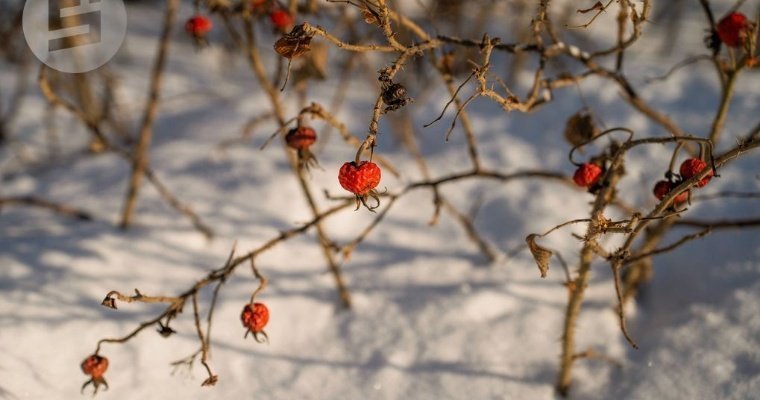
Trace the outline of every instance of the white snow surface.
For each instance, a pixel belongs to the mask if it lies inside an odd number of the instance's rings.
[[[104,345],[110,389],[97,395],[105,399],[553,399],[567,291],[558,263],[543,280],[527,251],[512,254],[527,235],[588,214],[590,195],[549,181],[471,181],[444,187],[443,194],[463,210],[481,198],[483,205],[474,224],[503,257],[489,265],[459,226],[445,214],[436,227],[426,225],[433,211],[432,194],[421,190],[402,198],[379,226],[343,265],[355,305],[350,313],[338,310],[334,286],[312,232],[279,245],[256,260],[271,286],[258,298],[270,307],[269,346],[244,339],[238,315],[256,284],[246,265],[238,269],[222,290],[214,316],[211,365],[220,380],[214,388],[199,387],[206,374],[200,365],[173,373],[169,364],[198,349],[190,304],[172,327],[180,333],[165,340],[150,328],[125,345]],[[88,136],[78,123],[59,111],[63,154],[57,159],[46,159],[43,98],[34,89],[12,130],[39,165],[31,169],[6,147],[0,154],[0,196],[33,194],[92,211],[97,221],[79,222],[36,209],[10,207],[0,212],[0,399],[77,399],[85,378],[78,367],[100,338],[122,336],[162,311],[161,306],[131,303],[110,311],[99,304],[109,290],[157,295],[177,295],[223,263],[234,242],[241,253],[311,218],[282,151],[275,143],[262,152],[257,148],[275,128],[271,122],[257,129],[252,141],[219,153],[217,143],[237,136],[250,117],[268,111],[269,104],[241,55],[228,57],[218,44],[197,52],[178,26],[175,33],[151,155],[152,166],[172,191],[214,227],[217,237],[209,243],[145,184],[133,228],[125,232],[114,228],[126,188],[128,165],[115,155],[79,156]],[[572,399],[752,399],[760,394],[760,237],[757,229],[719,231],[655,259],[655,276],[638,301],[627,309],[630,329],[641,348],[633,351],[622,338],[614,310],[614,290],[608,265],[596,262],[577,330],[577,350],[593,349],[621,361],[619,369],[603,361],[581,360],[575,364]],[[626,69],[644,97],[695,135],[705,136],[716,110],[718,83],[706,62],[683,69],[666,82],[643,85],[644,79],[663,73],[684,56],[706,52],[701,45],[703,17],[694,5],[674,50],[663,56],[658,47],[665,28],[654,22],[626,60]],[[477,100],[470,109],[485,165],[504,171],[541,168],[572,173],[562,135],[566,118],[582,107],[575,88],[556,91],[556,100],[531,115],[506,114],[488,100]],[[118,102],[131,128],[138,124],[162,13],[160,7],[129,5],[130,30],[126,44],[111,66],[122,82]],[[462,131],[443,141],[453,113],[429,129],[420,128],[439,113],[448,96],[439,88],[426,98],[407,107],[418,127],[418,138],[435,177],[469,168]],[[616,85],[591,78],[581,85],[586,100],[609,126],[629,126],[642,136],[660,136],[666,133],[626,105]],[[647,211],[654,203],[649,189],[666,168],[671,148],[662,146],[634,152],[627,159],[628,174],[620,186],[625,200]],[[742,75],[719,152],[757,123],[760,80],[757,70]],[[724,169],[701,193],[760,190],[760,156],[751,154]],[[315,189],[341,193],[334,171],[356,152],[334,134],[319,145],[320,166],[310,177]],[[376,89],[359,73],[338,116],[361,138],[369,121]],[[420,177],[416,164],[383,122],[378,153],[390,158],[403,174],[400,180],[386,173],[381,184],[391,192]],[[758,217],[757,199],[723,199],[695,203],[687,216],[702,219]],[[340,243],[353,239],[373,218],[370,212],[348,210],[328,220],[325,228]],[[572,266],[577,260],[582,224],[559,231],[541,242],[561,252]],[[332,78],[310,90],[309,99],[328,105],[338,81]],[[16,83],[12,68],[0,68],[1,93],[6,97]],[[600,17],[598,31],[614,24],[614,13]],[[676,229],[663,243],[671,243],[692,229]],[[205,290],[199,302],[205,311],[211,296]],[[190,4],[184,4],[180,21],[192,13]],[[378,70],[388,58],[370,58]],[[333,203],[320,195],[317,200],[323,209]],[[270,69],[276,58],[264,47]],[[289,112],[297,111],[296,101],[288,101]],[[261,41],[274,40],[262,30]]]

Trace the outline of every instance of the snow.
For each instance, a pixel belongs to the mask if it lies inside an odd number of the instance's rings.
[[[278,245],[256,260],[271,285],[259,298],[270,307],[269,346],[244,339],[238,315],[256,284],[247,267],[239,268],[223,288],[213,321],[211,366],[220,378],[215,388],[202,388],[203,368],[173,371],[169,364],[193,353],[198,347],[189,306],[173,326],[179,333],[167,340],[149,329],[125,345],[105,345],[102,353],[109,358],[109,390],[98,394],[99,399],[217,398],[308,399],[553,399],[567,291],[559,265],[553,262],[548,278],[542,280],[528,252],[515,252],[527,235],[588,214],[591,196],[548,181],[471,181],[443,187],[442,193],[462,210],[483,201],[475,225],[502,257],[490,266],[457,224],[444,214],[436,227],[426,225],[433,213],[432,195],[422,189],[400,199],[383,223],[342,263],[355,305],[351,313],[338,310],[332,277],[327,272],[313,232]],[[218,143],[237,137],[248,119],[269,109],[243,58],[230,56],[219,46],[196,52],[187,38],[176,32],[151,157],[153,167],[175,195],[188,202],[218,235],[209,242],[163,202],[152,187],[145,185],[137,208],[135,228],[125,232],[114,228],[126,187],[129,166],[115,155],[79,156],[88,136],[78,124],[59,110],[62,156],[45,160],[44,99],[35,91],[21,111],[12,131],[40,164],[30,169],[6,146],[0,150],[0,196],[33,194],[91,211],[97,221],[82,223],[35,209],[8,207],[0,215],[0,399],[75,399],[85,378],[78,366],[102,337],[120,337],[163,310],[154,304],[120,304],[118,312],[99,305],[109,290],[157,295],[176,295],[223,263],[234,243],[241,254],[311,217],[281,150],[274,144],[262,152],[257,148],[275,128],[270,122],[257,129],[251,142],[219,152]],[[609,266],[596,263],[577,331],[577,350],[593,349],[623,363],[620,369],[598,360],[578,361],[573,372],[572,399],[724,398],[749,399],[760,393],[760,250],[757,229],[717,232],[655,259],[655,277],[639,302],[628,307],[630,329],[641,349],[629,349],[619,330]],[[561,137],[566,118],[582,107],[575,88],[555,92],[555,100],[531,115],[505,114],[494,103],[479,99],[470,108],[485,166],[505,171],[540,168],[572,172]],[[641,95],[696,136],[706,134],[717,104],[715,76],[706,63],[684,69],[665,82],[644,85]],[[112,65],[122,83],[118,96],[122,117],[132,128],[138,123],[161,14],[159,8],[129,4],[130,30],[127,43]],[[702,17],[696,8],[684,25],[683,46],[664,57],[647,35],[633,48],[625,69],[637,84],[662,73],[683,57],[701,51]],[[582,83],[583,96],[607,126],[628,125],[647,137],[664,131],[630,109],[615,86],[596,78]],[[621,188],[628,202],[646,208],[655,204],[648,189],[666,167],[670,148],[651,147],[631,154]],[[442,140],[452,115],[417,136],[435,176],[468,169],[464,136],[456,129],[448,143]],[[756,124],[760,79],[754,70],[742,75],[719,150],[726,148]],[[760,156],[751,154],[725,169],[702,193],[760,190]],[[323,168],[311,173],[313,187],[341,194],[334,171],[356,152],[333,134],[317,155]],[[383,122],[378,153],[388,157],[403,174],[399,180],[386,173],[382,184],[391,191],[419,178],[417,167]],[[338,116],[359,137],[367,130],[375,88],[358,81]],[[758,217],[757,199],[724,199],[695,203],[688,216],[709,219]],[[374,217],[364,210],[342,212],[325,223],[330,235],[340,243],[353,239]],[[578,257],[577,224],[541,240],[574,265]],[[447,97],[440,88],[427,97],[444,100],[408,105],[420,125],[435,118]],[[308,97],[327,106],[337,83],[328,80]],[[6,97],[15,83],[14,71],[4,65],[0,72],[0,92]],[[671,243],[691,229],[679,228],[662,243]],[[205,290],[199,300],[205,311],[211,293]],[[665,28],[652,24],[653,38]],[[191,7],[184,5],[181,18],[191,15]],[[319,206],[333,204],[319,195]]]

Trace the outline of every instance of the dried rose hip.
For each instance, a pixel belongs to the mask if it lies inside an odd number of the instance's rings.
[[[297,128],[291,129],[286,136],[286,141],[288,146],[296,150],[303,150],[307,149],[316,141],[317,137],[316,131],[312,128],[307,126],[302,126]]]
[[[679,169],[680,174],[683,179],[687,180],[699,174],[703,170],[708,167],[707,163],[697,158],[691,158],[684,161],[681,165]],[[713,175],[712,170],[709,174],[696,183],[698,187],[704,187],[711,179]]]
[[[282,9],[272,11],[269,16],[272,23],[278,30],[282,32],[286,32],[292,27],[294,23],[294,19],[290,12],[286,10]]]
[[[675,186],[674,184],[668,181],[662,180],[656,183],[653,190],[653,193],[658,200],[661,200],[666,197]],[[684,191],[675,197],[673,203],[677,205],[686,202],[688,199],[688,191]]]
[[[317,159],[310,149],[311,145],[317,140],[317,133],[313,128],[306,126],[300,126],[290,130],[285,138],[287,145],[297,151],[298,161],[298,167],[308,169],[318,165]]]
[[[266,9],[268,5],[268,0],[252,0],[248,3],[250,4],[250,8],[254,11],[261,11]]]
[[[208,17],[201,15],[197,15],[192,17],[186,22],[185,27],[186,31],[195,38],[203,38],[207,33],[211,31],[213,27],[213,23]]]
[[[103,376],[108,368],[109,362],[107,358],[96,354],[93,354],[85,359],[81,364],[81,368],[83,372],[91,377],[91,379],[84,383],[81,389],[82,392],[89,384],[93,384],[94,388],[94,393],[96,393],[102,384],[107,390],[108,385]]]
[[[751,26],[745,15],[739,12],[732,12],[721,19],[716,26],[718,36],[722,42],[731,47],[740,47],[747,39],[751,30]]]
[[[573,181],[579,186],[588,188],[594,186],[599,180],[602,174],[602,169],[597,165],[593,163],[584,163],[577,169],[573,176]]]
[[[376,164],[370,161],[362,161],[358,163],[353,162],[347,162],[340,168],[338,178],[340,185],[346,190],[356,195],[357,201],[357,210],[359,206],[359,202],[372,211],[379,206],[379,198],[378,193],[374,190],[380,182],[381,178],[381,170]],[[366,201],[368,197],[372,197],[377,203],[376,207],[371,207],[367,205]]]
[[[254,339],[258,342],[262,342],[265,340],[259,340],[258,334],[262,334],[265,339],[269,339],[263,329],[267,324],[269,320],[269,311],[265,304],[256,302],[258,303],[246,304],[241,314],[241,320],[244,327],[247,328],[246,336],[250,333],[254,334]]]

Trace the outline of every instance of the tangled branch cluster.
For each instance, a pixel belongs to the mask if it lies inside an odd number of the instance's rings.
[[[538,1],[524,42],[506,43],[487,34],[475,39],[429,33],[430,20],[405,16],[384,0],[333,0],[330,7],[317,1],[237,0],[196,0],[196,15],[183,26],[200,47],[214,45],[207,35],[215,28],[211,18],[219,22],[237,50],[244,55],[261,89],[267,94],[271,111],[250,120],[240,139],[219,144],[221,149],[248,139],[256,125],[273,119],[279,127],[261,148],[280,136],[294,176],[311,214],[310,221],[274,237],[257,248],[236,257],[234,249],[226,262],[177,296],[147,296],[136,290],[132,297],[113,290],[103,299],[103,305],[116,310],[118,302],[166,303],[164,311],[120,338],[103,338],[81,366],[97,392],[109,361],[100,353],[104,344],[123,344],[151,326],[166,338],[175,332],[169,325],[191,303],[200,349],[176,365],[192,364],[198,359],[208,372],[203,386],[214,385],[218,379],[208,362],[213,316],[219,292],[237,267],[248,263],[259,282],[241,316],[246,333],[263,342],[267,337],[263,330],[269,315],[265,304],[254,301],[268,282],[255,266],[256,257],[293,237],[313,231],[327,266],[334,279],[341,304],[348,309],[352,301],[338,259],[346,259],[371,234],[404,195],[420,190],[431,191],[433,198],[432,226],[443,212],[449,213],[489,261],[496,260],[499,252],[476,231],[471,216],[455,207],[441,192],[441,187],[469,180],[491,180],[504,183],[522,179],[547,179],[594,195],[590,217],[564,222],[544,233],[527,235],[526,242],[544,278],[555,254],[564,266],[568,299],[562,338],[562,351],[556,389],[564,395],[570,389],[572,365],[580,359],[601,356],[592,350],[576,351],[575,328],[594,260],[603,259],[613,272],[621,331],[632,347],[637,347],[625,323],[625,303],[651,275],[651,256],[673,250],[718,228],[758,226],[758,220],[728,221],[696,221],[683,218],[696,191],[715,178],[725,165],[760,146],[760,123],[731,148],[717,155],[713,150],[721,137],[736,83],[741,73],[757,65],[758,24],[735,10],[717,20],[707,0],[701,1],[706,17],[708,55],[682,63],[681,67],[702,59],[711,61],[721,81],[721,100],[710,130],[703,138],[688,134],[677,122],[644,101],[624,72],[626,52],[644,33],[652,1],[610,0],[578,11],[589,19],[580,29],[600,22],[603,13],[616,14],[617,32],[615,43],[609,48],[585,50],[567,41],[569,36],[550,17],[551,1]],[[504,112],[528,113],[553,100],[558,91],[595,76],[619,87],[629,105],[669,133],[666,137],[641,137],[625,126],[600,132],[593,111],[587,108],[568,120],[565,137],[574,147],[569,160],[579,167],[572,178],[556,171],[534,170],[502,171],[485,167],[480,157],[477,136],[467,110],[478,98],[496,103]],[[166,202],[183,215],[205,236],[213,237],[213,231],[190,206],[173,195],[150,166],[148,155],[161,98],[161,84],[170,50],[172,32],[176,28],[179,0],[168,0],[142,121],[133,138],[108,111],[108,101],[100,108],[81,99],[75,102],[59,94],[46,66],[39,67],[39,87],[51,106],[73,114],[91,132],[91,151],[115,153],[132,166],[119,226],[127,228],[132,224],[143,178],[155,187]],[[446,176],[433,176],[413,136],[406,138],[406,146],[419,165],[423,179],[378,193],[382,171],[399,176],[399,171],[376,150],[381,139],[380,122],[387,115],[414,105],[414,95],[403,83],[412,63],[419,63],[418,74],[435,74],[451,97],[437,118],[424,126],[430,127],[455,110],[446,140],[459,124],[466,139],[470,167]],[[355,55],[373,53],[385,54],[390,62],[366,69],[377,72],[377,91],[365,137],[357,137],[335,116],[341,100],[329,107],[307,100],[309,82],[325,79],[325,44],[347,53],[348,61],[340,88],[345,88],[352,67],[368,60]],[[626,154],[637,146],[673,145],[673,154],[662,181],[653,185],[658,204],[651,210],[636,209],[620,200],[618,184],[624,178]],[[311,147],[319,137],[307,121],[320,119],[352,148],[346,155],[346,162],[337,174],[342,187],[353,194],[348,197],[327,196],[335,205],[321,210],[307,170],[320,166]],[[576,222],[587,224],[576,269],[571,271],[558,253],[537,243],[540,238]],[[340,245],[322,227],[325,220],[355,205],[377,213],[356,238]],[[492,69],[497,52],[534,62],[530,87],[524,96],[517,95]],[[86,218],[88,213],[33,197],[0,199],[0,205],[25,204]],[[309,21],[325,16],[339,20],[353,33],[351,41]],[[677,224],[703,228],[667,246],[659,245],[667,232]],[[282,58],[274,74],[265,67],[263,51],[274,51]],[[213,295],[204,317],[198,302],[198,292],[213,286]],[[294,91],[301,105],[297,115],[289,115],[283,106]],[[617,249],[604,248],[602,240],[609,235],[623,235],[623,244]],[[599,149],[582,163],[573,158],[576,149]],[[616,222],[604,215],[612,207],[628,216]],[[279,33],[276,41],[263,40],[257,35],[272,29]],[[548,66],[570,62],[574,67],[557,74]],[[592,146],[603,138],[612,138],[601,148]],[[82,81],[79,87],[92,91],[92,82]],[[675,165],[684,153],[687,158],[675,172]],[[100,77],[111,83],[107,72]]]

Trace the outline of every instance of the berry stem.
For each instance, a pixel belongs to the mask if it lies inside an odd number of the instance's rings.
[[[578,167],[584,164],[573,161],[573,155],[575,151],[593,142],[599,138],[617,131],[627,132],[629,136],[625,142],[631,142],[634,135],[633,131],[627,128],[621,127],[614,127],[616,128],[611,128],[602,132],[598,135],[590,139],[585,142],[573,147],[569,153],[568,156],[571,163]]]

